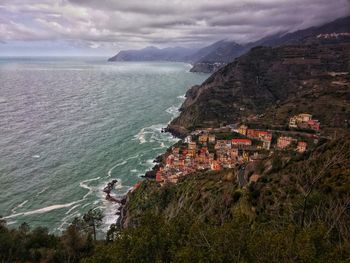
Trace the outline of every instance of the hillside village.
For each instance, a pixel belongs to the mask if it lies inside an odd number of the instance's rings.
[[[170,151],[166,154],[165,162],[158,169],[156,173],[156,181],[162,185],[169,183],[176,183],[180,178],[185,176],[198,170],[209,170],[218,171],[228,168],[235,168],[242,177],[244,170],[249,163],[258,162],[272,155],[276,151],[291,152],[302,154],[313,147],[318,141],[320,128],[320,124],[318,120],[314,120],[310,114],[304,113],[290,117],[286,130],[263,130],[251,128],[244,124],[234,125],[235,124],[228,125],[218,128],[208,128],[196,130],[172,147]],[[258,180],[259,175],[250,176],[250,181]],[[242,185],[245,181],[245,178],[238,178]]]

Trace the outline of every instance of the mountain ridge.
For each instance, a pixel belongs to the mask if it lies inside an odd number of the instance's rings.
[[[291,113],[300,110],[308,110],[311,114],[329,116],[320,120],[329,122],[331,117],[325,110],[328,106],[335,109],[333,113],[341,117],[344,129],[345,121],[350,118],[346,112],[350,112],[348,97],[349,93],[348,85],[349,81],[350,41],[349,36],[344,39],[318,39],[317,43],[298,45],[286,45],[278,47],[256,47],[219,70],[208,78],[203,84],[192,87],[186,94],[186,99],[180,109],[180,115],[169,124],[168,128],[179,136],[198,127],[213,127],[228,123],[233,123],[240,119],[261,114],[274,105],[283,105],[289,101],[298,100],[306,100],[304,96],[309,96],[312,103],[299,108],[290,108]],[[338,96],[343,96],[346,102],[344,106]],[[333,97],[330,101],[324,100],[327,96]],[[329,105],[332,100],[337,101],[334,105]],[[335,105],[343,105],[340,107],[334,108]],[[331,93],[331,89],[338,92]]]
[[[256,41],[250,42],[243,44],[238,44],[234,41],[230,39],[223,39],[202,48],[192,48],[172,47],[160,49],[155,47],[149,50],[146,48],[139,50],[129,50],[121,51],[116,55],[108,59],[108,61],[154,61],[156,60],[184,62],[193,64],[191,72],[213,73],[230,62],[257,46],[272,46],[274,47],[286,44],[298,44],[310,41],[320,34],[350,32],[350,16],[342,17],[319,26],[315,26],[287,33],[280,32],[272,35],[266,36]],[[148,55],[147,51],[152,51]]]

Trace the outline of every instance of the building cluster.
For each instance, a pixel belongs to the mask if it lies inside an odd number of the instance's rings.
[[[267,130],[251,129],[244,125],[237,126],[233,125],[229,125],[221,128],[210,128],[194,131],[181,142],[172,148],[170,152],[166,155],[166,160],[156,173],[156,181],[162,184],[168,182],[176,183],[181,177],[199,170],[211,170],[218,171],[224,168],[231,168],[238,167],[251,161],[259,160],[274,150],[290,150],[302,153],[306,151],[308,146],[307,142],[285,135],[288,133],[277,131],[278,135],[273,141],[273,131]],[[320,126],[318,121],[312,119],[312,115],[303,113],[290,118],[289,126],[292,128],[305,128],[319,130]],[[223,133],[229,134],[230,139],[220,139]]]
[[[289,123],[289,127],[292,128],[307,129],[311,129],[317,131],[321,130],[320,129],[320,123],[318,120],[312,119],[312,115],[305,113],[301,113],[303,114],[296,115],[290,118]]]
[[[251,152],[254,148],[250,139],[242,139],[240,138],[228,140],[224,140],[216,139],[215,134],[211,134],[206,131],[202,131],[197,140],[193,140],[193,134],[187,137],[182,145],[178,147],[173,147],[170,153],[166,158],[165,165],[158,170],[156,174],[156,181],[161,183],[166,182],[171,182],[176,183],[179,178],[190,173],[200,170],[210,170],[219,171],[224,168],[233,168],[237,165],[245,163],[253,159],[259,154],[256,152],[252,154]]]
[[[298,141],[298,140],[288,136],[280,136],[277,140],[276,148],[281,149],[293,148],[293,145],[297,144],[296,145],[296,149],[294,146],[294,148],[297,152],[302,153],[306,151],[307,147],[307,143],[304,141]]]

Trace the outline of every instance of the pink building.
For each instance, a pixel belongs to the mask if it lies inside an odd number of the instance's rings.
[[[278,138],[277,143],[277,147],[281,149],[285,149],[286,148],[292,143],[294,139],[292,137],[288,137],[282,136]]]

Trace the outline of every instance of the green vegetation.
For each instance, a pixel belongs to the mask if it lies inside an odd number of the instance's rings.
[[[116,225],[112,225],[105,241],[93,241],[93,232],[101,218],[100,212],[90,211],[81,219],[76,219],[59,237],[49,234],[46,229],[38,228],[30,231],[28,225],[24,224],[17,229],[8,229],[2,220],[0,227],[0,258],[1,262],[142,262],[350,262],[350,139],[340,139],[320,145],[314,152],[303,157],[286,159],[283,155],[262,161],[256,166],[262,173],[261,179],[245,188],[238,187],[234,170],[197,173],[188,176],[175,185],[171,184],[161,187],[153,181],[144,181],[138,189],[128,195],[128,200],[124,209],[126,213],[122,221],[123,229]],[[270,162],[272,168],[268,168]]]
[[[49,233],[47,228],[39,227],[31,230],[29,225],[26,223],[21,224],[18,229],[9,229],[6,225],[5,220],[0,220],[0,262],[78,262],[83,258],[90,256],[93,252],[94,245],[93,237],[95,237],[95,230],[103,218],[101,210],[91,210],[84,215],[82,219],[75,218],[72,223],[59,237]]]

